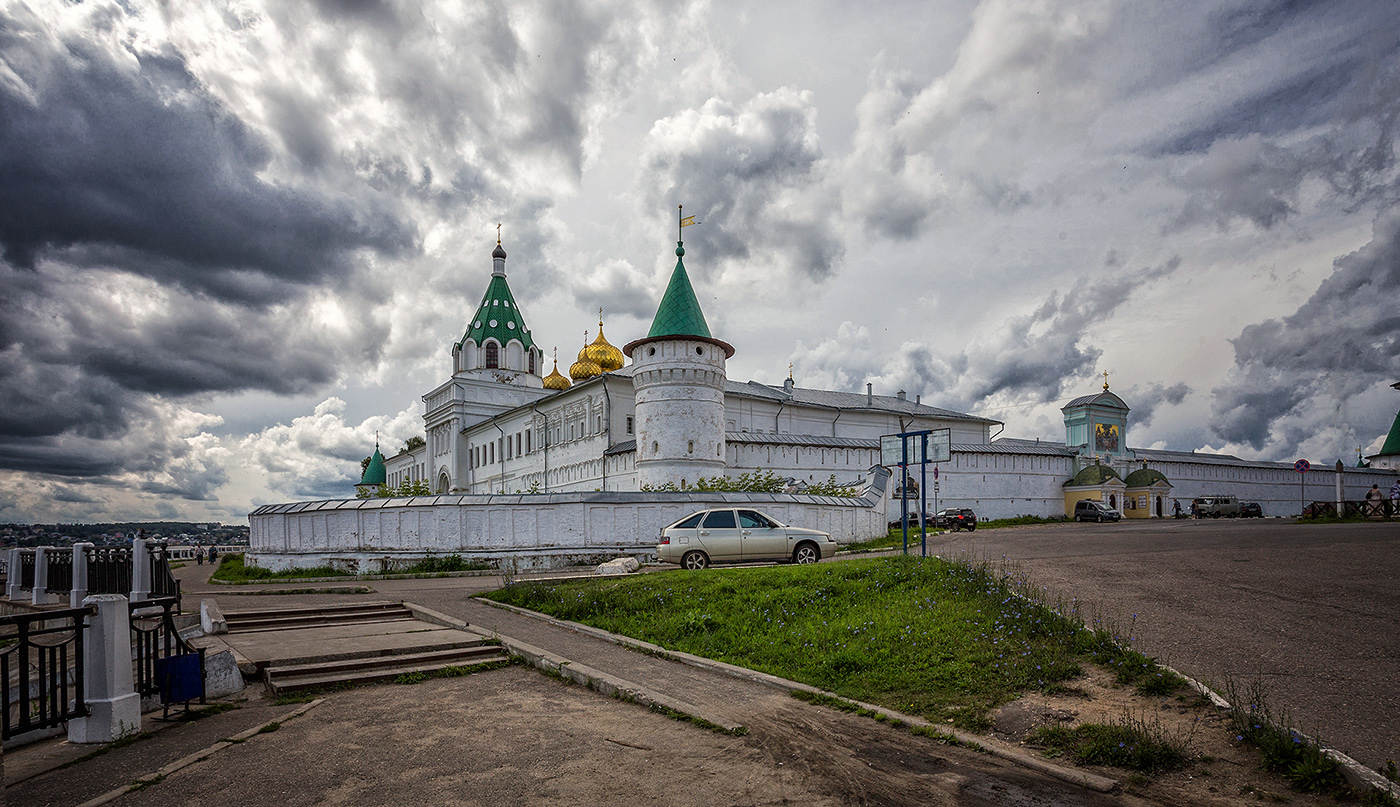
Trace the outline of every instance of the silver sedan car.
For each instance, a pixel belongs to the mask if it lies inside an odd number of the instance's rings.
[[[835,553],[838,547],[830,534],[816,530],[788,526],[753,509],[737,508],[714,508],[694,513],[662,529],[657,548],[658,559],[663,562],[677,563],[687,569],[704,569],[712,563],[769,562],[814,563]]]

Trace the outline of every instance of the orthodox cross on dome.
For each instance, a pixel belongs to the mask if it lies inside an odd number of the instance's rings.
[[[502,225],[499,223],[497,224],[498,236],[498,246],[502,245],[501,244],[501,229]]]
[[[1108,379],[1109,375],[1108,371],[1104,371],[1103,373],[1104,379],[1103,391],[1109,391],[1109,386]]]
[[[789,374],[788,379],[793,381],[793,364],[791,361],[789,364]]]

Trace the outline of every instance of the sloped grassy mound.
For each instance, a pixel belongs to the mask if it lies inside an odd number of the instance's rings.
[[[1128,672],[1119,679],[1128,684],[1152,667],[1149,659],[1121,648],[1107,632],[1086,630],[1075,613],[1067,617],[1017,594],[1024,585],[986,565],[955,561],[898,557],[816,565],[655,573],[620,579],[518,584],[489,594],[494,599],[638,638],[666,647],[759,670],[936,721],[951,719],[961,728],[985,728],[988,710],[1031,690],[1052,691],[1081,673],[1080,661],[1091,660]]]

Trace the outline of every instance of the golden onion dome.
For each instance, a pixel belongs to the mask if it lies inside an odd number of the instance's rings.
[[[570,368],[569,375],[575,382],[584,380],[601,375],[603,371],[599,365],[588,356],[590,346],[587,342],[587,335],[585,331],[584,346],[580,351],[576,361]]]
[[[585,348],[588,359],[597,364],[603,372],[611,372],[622,368],[625,362],[622,352],[606,340],[603,331],[603,324],[600,318],[598,337],[593,342]]]
[[[571,385],[570,380],[559,372],[557,358],[557,348],[555,348],[554,365],[552,372],[543,379],[543,388],[553,390],[561,390],[568,389]]]

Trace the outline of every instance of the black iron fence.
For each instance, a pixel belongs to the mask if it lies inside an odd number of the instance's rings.
[[[159,696],[167,711],[170,704],[198,699],[201,704],[205,702],[204,679],[205,666],[204,648],[194,648],[179,636],[173,617],[178,608],[178,600],[174,595],[130,603],[132,640],[134,652],[136,690],[143,699]]]
[[[71,551],[46,551],[47,578],[46,591],[50,593],[67,595],[72,588],[73,576],[73,560]]]
[[[181,594],[179,583],[174,577],[170,567],[168,546],[162,543],[150,544],[151,598],[170,597],[175,597],[177,611]]]
[[[1388,520],[1400,518],[1400,504],[1394,500],[1383,499],[1377,500],[1343,501],[1340,514],[1336,502],[1315,501],[1305,508],[1303,514],[1304,518],[1325,518],[1334,517],[1351,518],[1355,517]]]
[[[32,551],[22,551],[20,554],[20,577],[21,587],[25,589],[32,589],[35,581],[36,571],[36,553]]]
[[[0,735],[5,739],[36,730],[58,726],[71,719],[86,716],[88,710],[83,698],[83,635],[86,617],[95,611],[90,607],[21,615],[0,616],[0,637],[13,643],[0,649],[0,678],[3,682],[3,711],[0,715]]]
[[[88,564],[88,594],[119,594],[130,597],[132,578],[132,549],[128,547],[85,547]]]

